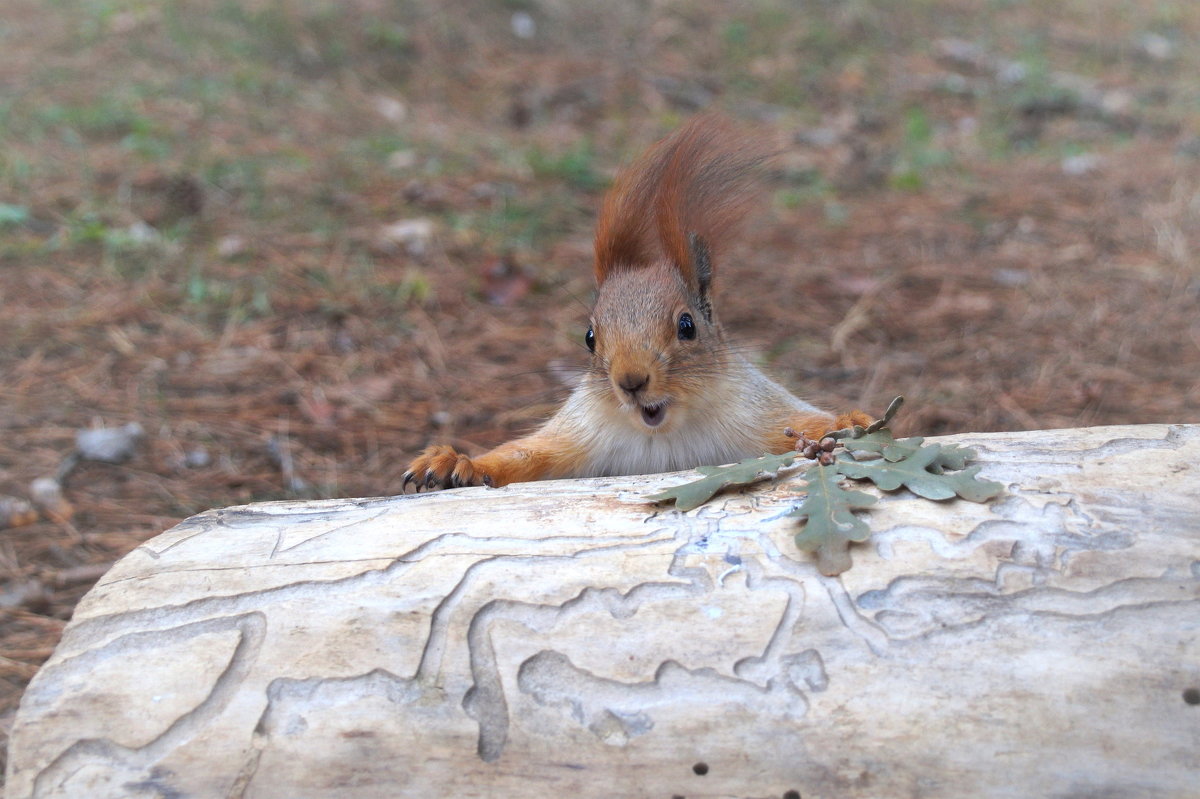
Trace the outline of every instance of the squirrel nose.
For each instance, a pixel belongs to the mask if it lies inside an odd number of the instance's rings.
[[[645,374],[631,373],[626,373],[617,380],[618,385],[625,391],[631,395],[635,394],[646,386],[649,381],[649,375]]]

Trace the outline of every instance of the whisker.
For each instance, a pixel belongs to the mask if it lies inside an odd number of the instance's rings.
[[[567,289],[565,285],[563,285],[558,288],[560,292],[567,295],[570,299],[588,314],[592,312],[592,305],[583,301],[571,291]]]

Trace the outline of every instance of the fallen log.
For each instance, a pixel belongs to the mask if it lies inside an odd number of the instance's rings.
[[[726,494],[688,514],[647,503],[644,496],[686,479],[682,474],[548,482],[376,499],[267,503],[203,512],[146,543],[117,563],[81,602],[56,651],[30,684],[13,725],[7,776],[7,797],[665,797],[1196,797],[1200,783],[1200,426],[1149,425],[949,437],[977,449],[983,476],[1004,483],[1006,493],[989,503],[931,502],[901,491],[884,497],[867,515],[874,536],[854,549],[853,569],[825,578],[792,541],[797,521],[780,516],[796,500],[787,480]]]

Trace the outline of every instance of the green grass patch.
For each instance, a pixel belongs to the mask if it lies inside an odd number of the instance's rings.
[[[499,197],[485,210],[464,212],[450,215],[450,227],[477,236],[488,250],[495,252],[516,249],[535,250],[553,237],[565,233],[584,221],[585,213],[576,206],[571,196],[547,191],[538,191],[538,200],[530,201],[523,197]]]
[[[934,124],[923,107],[913,106],[906,111],[904,117],[904,129],[900,152],[889,180],[893,188],[909,191],[918,191],[924,188],[930,172],[948,166],[953,160],[952,153],[936,145]]]
[[[589,141],[583,139],[560,153],[550,153],[539,147],[531,148],[527,155],[527,161],[535,176],[541,179],[559,180],[572,188],[587,192],[597,191],[607,185],[605,180],[595,169],[595,154]]]

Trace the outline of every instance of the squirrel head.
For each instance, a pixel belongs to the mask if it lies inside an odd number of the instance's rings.
[[[621,174],[606,197],[597,227],[595,273],[600,290],[585,341],[593,353],[596,375],[604,375],[618,410],[648,434],[667,433],[682,426],[711,393],[724,369],[727,350],[713,310],[714,251],[722,247],[746,211],[752,194],[754,173],[765,157],[755,140],[737,135],[723,119],[702,115],[653,147],[645,156]]]
[[[615,271],[601,286],[585,339],[599,373],[607,377],[608,389],[631,423],[649,433],[668,432],[679,427],[704,392],[723,359],[725,350],[722,333],[713,313],[708,296],[708,279],[690,284],[676,265],[663,261],[637,269]],[[696,248],[703,249],[703,243],[696,237]]]

